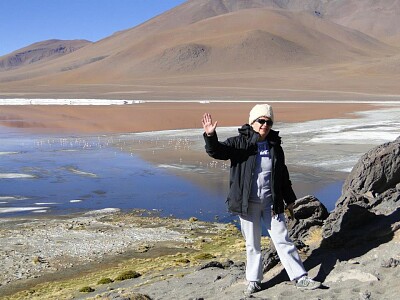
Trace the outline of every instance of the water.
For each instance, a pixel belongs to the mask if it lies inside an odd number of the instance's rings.
[[[395,108],[385,109],[356,113],[359,118],[347,119],[333,119],[312,121],[299,124],[285,124],[280,127],[288,154],[287,156],[289,161],[295,161],[296,164],[306,166],[313,165],[328,170],[343,172],[350,172],[355,163],[357,162],[360,156],[375,146],[379,145],[386,142],[395,140],[400,134],[400,108]],[[313,148],[319,151],[312,151]]]
[[[137,208],[141,208],[160,211],[162,215],[173,215],[177,217],[187,217],[196,214],[207,220],[214,218],[216,211],[223,211],[224,205],[215,195],[203,190],[191,182],[152,165],[136,156],[117,149],[111,145],[119,138],[115,136],[87,137],[58,137],[30,135],[9,136],[3,131],[3,139],[8,141],[1,146],[0,165],[0,212],[5,216],[26,213],[39,213],[64,214],[110,207],[116,207],[126,210]]]
[[[225,200],[228,184],[229,163],[213,160],[205,154],[201,129],[168,131],[133,134],[90,136],[65,136],[28,134],[11,128],[1,128],[0,163],[0,217],[45,214],[67,214],[111,207],[127,210],[139,208],[157,211],[160,215],[187,218],[194,216],[202,220],[228,222],[235,218],[226,212]],[[400,135],[400,107],[361,113],[359,119],[333,119],[291,124],[275,123],[274,129],[281,131],[287,162],[298,198],[312,193],[331,211],[341,192],[341,186],[348,173],[363,153],[375,146],[394,139]],[[217,128],[221,140],[237,133],[237,127]]]

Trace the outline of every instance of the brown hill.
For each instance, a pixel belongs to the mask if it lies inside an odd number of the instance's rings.
[[[51,95],[67,97],[134,98],[139,94],[141,98],[173,99],[182,98],[231,98],[247,96],[254,98],[265,97],[267,91],[270,97],[277,97],[276,90],[282,90],[280,97],[287,97],[287,91],[304,90],[375,93],[379,94],[383,91],[393,93],[400,92],[397,86],[398,73],[391,71],[384,84],[375,80],[382,80],[388,70],[393,70],[392,63],[398,64],[399,49],[394,44],[390,46],[386,41],[396,41],[400,26],[390,26],[397,23],[396,14],[400,1],[391,2],[390,10],[386,9],[386,1],[367,0],[371,6],[360,5],[354,0],[311,1],[269,0],[191,0],[134,28],[119,32],[107,38],[59,58],[27,65],[0,73],[0,85],[3,95],[25,95],[32,93],[40,97]],[[46,90],[38,86],[46,81]],[[385,7],[384,17],[378,14]],[[381,23],[374,27],[377,20]]]
[[[73,52],[91,43],[86,40],[58,40],[54,39],[41,42],[38,42],[13,52],[0,58],[0,72],[3,71],[13,69],[32,64],[45,63],[51,60],[65,55]]]
[[[400,1],[396,0],[365,0],[361,1],[353,0],[339,0],[335,1],[328,1],[323,16],[328,19],[334,22],[350,28],[352,28],[391,44],[400,46]]]
[[[355,0],[253,0],[249,1],[237,0],[192,0],[186,2],[180,6],[164,14],[162,18],[156,18],[142,25],[160,28],[161,25],[165,28],[172,28],[192,23],[219,15],[250,8],[258,8],[281,9],[296,12],[300,11],[307,12],[321,18],[327,19],[336,23],[362,32],[366,34],[382,40],[391,41],[396,45],[400,45],[400,1],[396,0],[365,0],[363,1]],[[179,15],[179,18],[172,17]]]

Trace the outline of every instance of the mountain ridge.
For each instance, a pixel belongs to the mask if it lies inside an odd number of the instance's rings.
[[[396,56],[400,47],[387,42],[390,38],[395,40],[400,31],[396,29],[388,30],[389,25],[381,24],[368,35],[366,27],[356,29],[348,24],[356,24],[359,28],[370,16],[376,16],[377,10],[385,2],[366,0],[371,5],[369,10],[355,1],[332,0],[328,1],[254,0],[250,1],[228,0],[190,0],[135,27],[118,32],[106,38],[60,57],[38,63],[21,65],[21,67],[0,72],[0,85],[7,83],[6,91],[14,92],[13,83],[21,83],[29,89],[45,80],[47,84],[57,89],[67,85],[111,84],[158,86],[179,81],[182,86],[197,83],[189,82],[196,76],[207,76],[219,81],[220,73],[233,79],[228,85],[234,86],[243,73],[263,74],[255,84],[263,84],[261,78],[268,78],[274,74],[280,74],[286,85],[288,76],[298,77],[297,82],[304,80],[303,76],[310,72],[310,76],[318,70],[323,70],[318,80],[324,80],[326,86],[334,84],[348,89],[348,83],[340,78],[341,74],[346,76],[375,74],[377,76],[389,70],[393,76],[400,67],[400,63]],[[390,1],[395,13],[400,5],[400,1]],[[363,78],[357,79],[361,89],[371,89],[370,85],[361,87]],[[391,16],[386,16],[390,24],[396,23]],[[361,19],[363,10],[371,13]]]
[[[45,62],[62,56],[73,52],[87,45],[93,43],[86,40],[64,40],[52,39],[34,43],[25,47],[12,52],[12,53],[0,57],[0,72],[21,67],[29,64],[41,62]]]

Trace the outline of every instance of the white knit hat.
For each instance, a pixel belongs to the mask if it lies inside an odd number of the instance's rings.
[[[268,117],[273,122],[274,122],[274,118],[273,111],[271,106],[267,104],[256,104],[251,110],[249,114],[249,124],[251,124],[257,119],[260,117]]]

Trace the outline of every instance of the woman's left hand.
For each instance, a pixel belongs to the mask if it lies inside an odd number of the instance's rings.
[[[294,207],[294,203],[291,203],[286,206],[288,207],[286,207],[289,212],[290,218],[293,220],[295,220]]]

